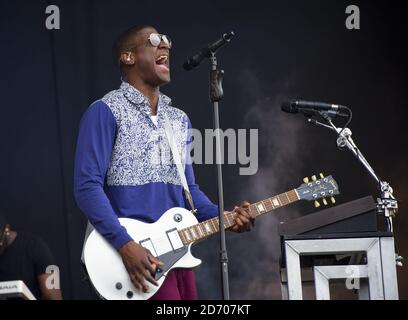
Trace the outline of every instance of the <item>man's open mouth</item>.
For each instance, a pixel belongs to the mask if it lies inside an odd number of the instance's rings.
[[[168,56],[166,55],[163,55],[159,56],[156,60],[156,64],[165,64],[167,62],[168,58]]]
[[[156,61],[156,64],[167,69],[169,69],[168,56],[169,55],[161,55],[157,57],[155,63]]]

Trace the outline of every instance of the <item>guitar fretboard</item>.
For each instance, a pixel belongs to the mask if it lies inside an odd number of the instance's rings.
[[[219,231],[219,218],[216,217],[184,229],[179,230],[180,237],[185,246],[191,243],[205,238]],[[291,190],[282,194],[251,204],[249,208],[254,215],[259,216],[299,200],[299,198],[295,190]],[[236,213],[232,212],[224,213],[224,228],[227,229],[236,224],[235,219]]]

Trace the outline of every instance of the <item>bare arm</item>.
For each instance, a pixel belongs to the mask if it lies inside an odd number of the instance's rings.
[[[62,297],[61,290],[56,288],[47,288],[47,283],[48,283],[52,283],[52,279],[48,277],[55,277],[54,273],[47,274],[49,273],[45,273],[38,276],[38,280],[41,294],[41,298],[45,300],[62,300]],[[48,282],[47,281],[48,278],[49,279]]]

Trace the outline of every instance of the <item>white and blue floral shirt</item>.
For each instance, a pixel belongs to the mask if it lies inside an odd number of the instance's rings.
[[[160,93],[157,114],[157,125],[151,120],[151,110],[147,98],[135,88],[123,81],[120,88],[109,93],[89,107],[81,119],[75,159],[74,186],[74,195],[78,205],[95,228],[117,249],[132,239],[118,221],[118,217],[134,218],[149,223],[158,220],[165,211],[173,207],[189,207],[184,195],[179,175],[172,159],[164,128],[164,114],[168,118],[173,130],[176,145],[180,152],[186,152],[192,136],[188,133],[191,125],[187,115],[181,110],[171,106],[171,99]],[[185,174],[195,206],[198,210],[197,218],[201,221],[214,217],[218,212],[218,207],[210,201],[195,182],[192,164],[185,163]]]

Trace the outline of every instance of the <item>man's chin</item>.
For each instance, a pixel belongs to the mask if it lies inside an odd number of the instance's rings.
[[[170,74],[167,76],[160,76],[159,79],[160,84],[158,85],[162,86],[167,84],[170,83],[171,80],[170,75]]]
[[[169,83],[171,78],[170,75],[170,70],[168,66],[156,65],[155,68],[156,66],[155,70],[156,76],[160,82],[160,85],[163,85]]]

